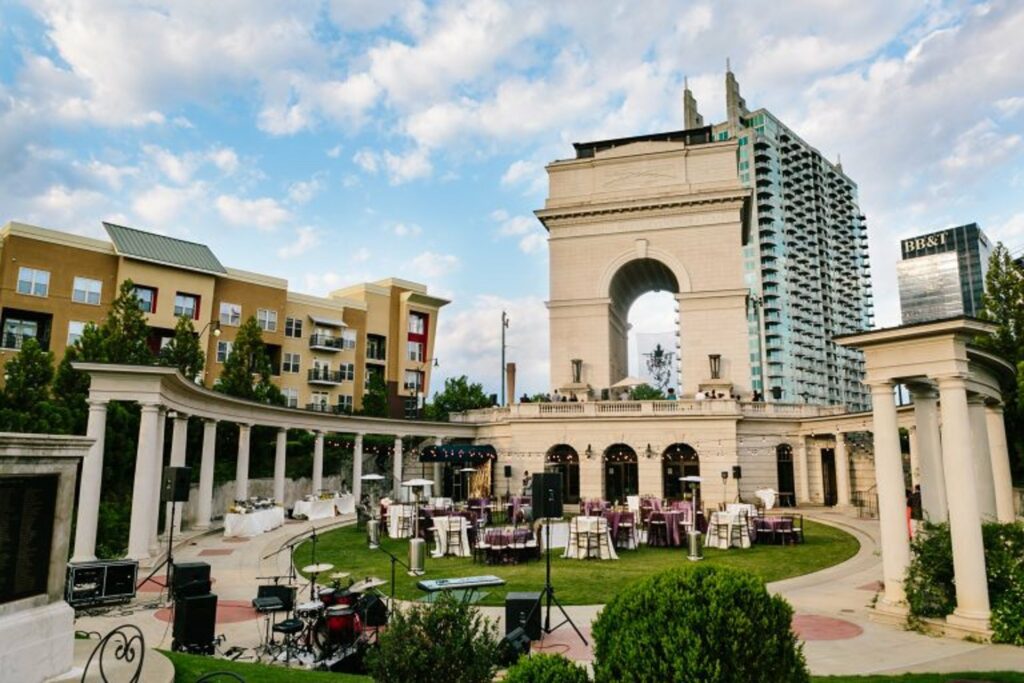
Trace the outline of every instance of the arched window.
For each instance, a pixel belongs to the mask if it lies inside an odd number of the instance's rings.
[[[580,498],[579,493],[579,456],[575,449],[567,444],[557,444],[548,450],[545,460],[545,471],[560,473],[562,480],[563,501],[567,503],[578,503]]]
[[[667,499],[681,499],[687,489],[681,478],[688,476],[699,476],[700,472],[699,458],[695,450],[686,443],[675,443],[667,447],[662,455],[663,497]]]
[[[636,452],[628,445],[620,443],[611,445],[603,453],[603,463],[605,483],[605,499],[612,502],[623,503],[628,495],[638,495],[638,472]]]
[[[795,502],[795,483],[792,446],[784,443],[776,446],[777,470],[777,481],[780,506],[793,506]]]

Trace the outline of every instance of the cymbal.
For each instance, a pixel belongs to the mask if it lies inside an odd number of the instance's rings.
[[[335,572],[330,574],[330,578],[334,580],[342,580],[350,576],[350,572]]]
[[[353,584],[348,588],[352,592],[361,592],[384,585],[389,582],[382,579],[374,577],[369,577],[366,579]]]
[[[318,563],[320,564],[308,565],[302,568],[303,573],[317,573],[315,574],[323,573],[329,571],[334,568],[334,564],[324,563]]]

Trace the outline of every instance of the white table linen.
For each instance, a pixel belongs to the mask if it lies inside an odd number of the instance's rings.
[[[411,537],[414,524],[414,518],[416,513],[414,505],[409,505],[394,503],[387,507],[388,515],[388,527],[389,535],[393,538],[407,538]],[[410,519],[406,531],[399,535],[399,518],[406,517]]]
[[[605,543],[597,543],[598,558],[604,560],[617,560],[618,558],[613,546],[609,526],[603,517],[589,516],[579,516],[569,523],[569,536],[563,557],[569,559],[587,559],[580,553],[578,538],[579,534],[604,534]]]
[[[766,510],[772,510],[775,504],[777,496],[777,492],[773,489],[767,488],[769,489],[759,489],[755,491],[755,495],[763,502]]]
[[[335,506],[335,499],[302,500],[296,501],[293,510],[293,516],[305,516],[307,520],[313,521],[322,519],[331,518],[336,515]]]
[[[449,497],[431,497],[428,504],[432,507],[442,509],[449,509],[453,507],[453,499]]]
[[[354,494],[348,493],[335,497],[334,502],[339,514],[355,514],[355,499]]]
[[[726,512],[733,514],[739,514],[741,511],[751,518],[756,517],[758,514],[756,506],[748,503],[730,503],[726,505]]]
[[[224,524],[224,538],[239,537],[253,537],[283,525],[285,520],[285,512],[283,507],[275,506],[269,509],[257,510],[246,513],[229,513],[225,515]]]
[[[709,521],[705,543],[706,547],[722,549],[730,548],[730,543],[724,540],[720,540],[718,536],[718,527],[724,525],[728,527],[728,538],[733,540],[734,527],[741,526],[741,515],[727,512],[713,512]],[[751,547],[749,528],[744,524],[737,534],[740,542],[733,541],[731,546],[745,549]]]
[[[462,517],[439,516],[433,518],[435,544],[436,546],[432,556],[438,558],[447,555],[452,555],[460,557],[468,557],[472,554],[468,536],[469,521]],[[460,531],[460,548],[451,548],[448,544],[448,532],[457,526]]]

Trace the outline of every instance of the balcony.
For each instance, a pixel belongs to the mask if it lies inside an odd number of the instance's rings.
[[[305,406],[305,410],[313,412],[332,414],[339,415],[352,414],[352,409],[348,406],[337,404],[332,404],[325,402],[319,403],[307,403]]]
[[[308,370],[307,378],[308,384],[321,385],[337,385],[342,383],[342,373],[339,371],[333,371],[325,369],[319,369],[316,368]]]
[[[329,352],[337,352],[342,350],[343,344],[341,337],[334,337],[330,335],[318,334],[314,334],[309,337],[309,346],[311,350],[315,350]]]

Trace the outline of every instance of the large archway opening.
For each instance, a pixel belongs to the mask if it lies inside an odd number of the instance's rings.
[[[613,276],[609,288],[611,322],[610,327],[610,378],[613,383],[629,375],[645,379],[653,386],[659,386],[665,390],[678,387],[679,373],[678,334],[679,328],[676,295],[679,291],[679,283],[671,269],[660,261],[650,258],[639,258],[626,263]],[[657,347],[662,353],[661,372],[652,372],[647,363]]]
[[[550,448],[546,455],[545,462],[545,471],[559,474],[561,478],[563,499],[567,503],[578,503],[580,499],[579,457],[576,451],[572,446],[565,444],[559,444]]]
[[[789,444],[780,444],[776,447],[777,475],[778,490],[780,506],[791,506],[795,504],[795,478],[794,473],[793,450]]]
[[[684,443],[676,443],[667,447],[662,455],[663,497],[669,500],[680,500],[687,491],[686,483],[682,481],[683,477],[700,476],[700,467],[698,454],[692,447]]]
[[[610,446],[604,452],[603,459],[605,486],[605,500],[613,502],[618,501],[621,505],[628,495],[638,495],[638,474],[637,453],[627,444],[618,443]]]

